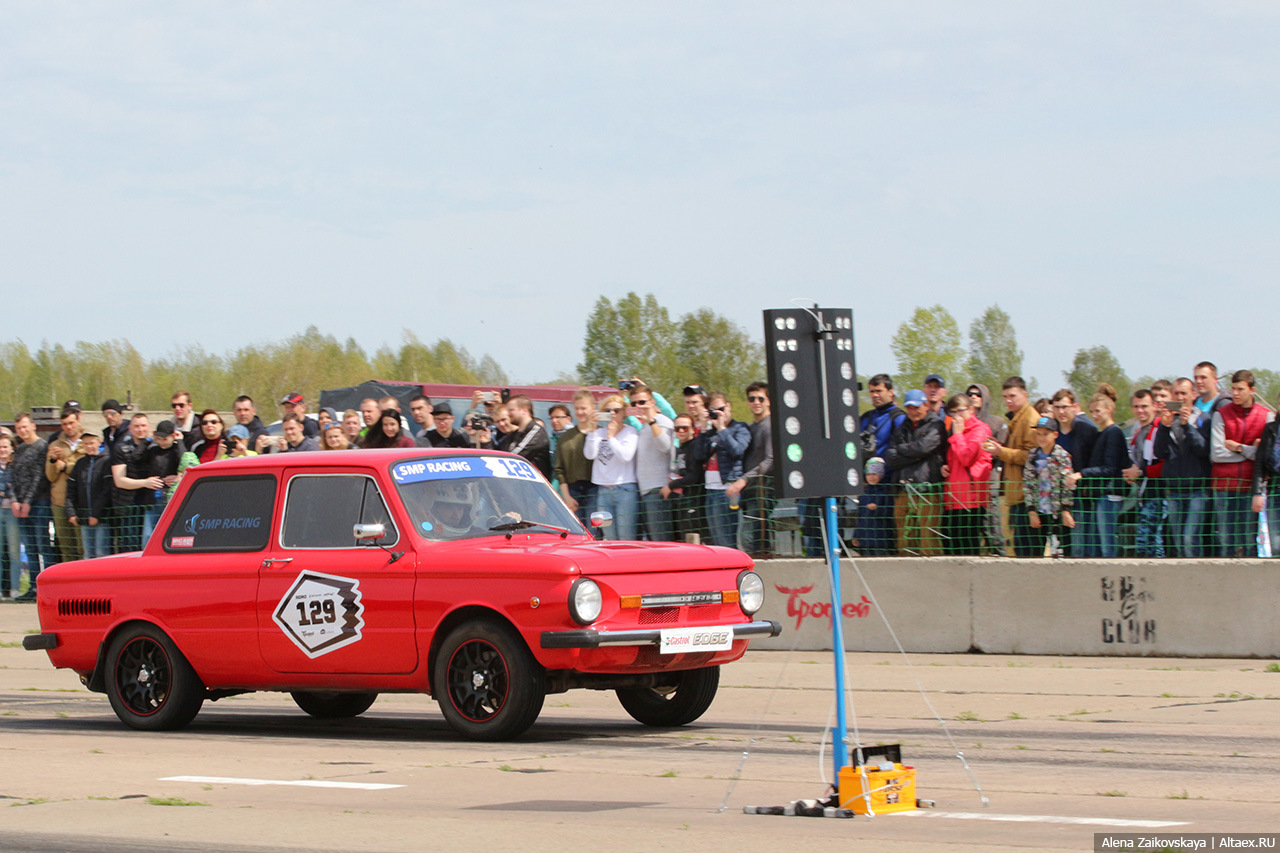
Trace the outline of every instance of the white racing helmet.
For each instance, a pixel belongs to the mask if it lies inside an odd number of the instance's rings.
[[[474,524],[474,518],[478,501],[478,491],[475,483],[458,480],[438,480],[424,483],[427,498],[426,506],[444,534],[454,537],[464,536],[470,532]],[[441,508],[460,505],[464,507],[457,526],[446,522],[455,518],[454,512],[447,509],[442,513]]]

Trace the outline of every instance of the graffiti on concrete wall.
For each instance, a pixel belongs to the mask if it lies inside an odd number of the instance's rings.
[[[1103,601],[1115,606],[1115,614],[1101,619],[1102,640],[1106,644],[1150,644],[1156,641],[1157,626],[1156,619],[1145,617],[1145,605],[1155,600],[1154,593],[1146,587],[1146,577],[1124,576],[1108,577],[1101,577],[1101,596]]]
[[[823,600],[820,596],[810,596],[815,586],[811,585],[794,588],[790,588],[775,584],[775,590],[787,596],[787,616],[795,618],[795,629],[799,630],[806,620],[812,619],[825,620],[829,630],[832,626],[831,602]],[[872,602],[863,594],[858,602],[844,602],[840,610],[845,619],[864,618],[869,615]]]

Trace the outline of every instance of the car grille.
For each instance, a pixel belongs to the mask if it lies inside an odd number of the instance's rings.
[[[63,616],[92,616],[111,615],[111,599],[103,599],[62,599],[58,601],[58,615]]]
[[[638,623],[643,625],[668,624],[678,623],[680,608],[676,607],[646,608],[640,610],[638,616]]]

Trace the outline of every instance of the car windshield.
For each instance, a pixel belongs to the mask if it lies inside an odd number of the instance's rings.
[[[522,459],[493,456],[437,456],[394,463],[391,473],[417,534],[431,541],[448,541],[489,536],[500,536],[526,530],[530,532],[567,530],[572,535],[583,535],[586,531],[532,465]]]

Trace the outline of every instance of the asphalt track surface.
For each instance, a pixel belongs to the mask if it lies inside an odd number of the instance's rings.
[[[525,851],[616,850],[1093,850],[1094,832],[1280,832],[1280,672],[1267,672],[1269,661],[925,655],[850,654],[850,694],[862,743],[902,743],[905,760],[918,769],[919,796],[935,801],[932,810],[847,820],[746,815],[744,805],[778,805],[823,795],[832,764],[823,733],[832,710],[830,653],[758,652],[723,671],[720,695],[704,719],[681,729],[655,731],[631,722],[611,694],[581,691],[549,696],[539,723],[515,743],[479,744],[457,738],[426,695],[385,695],[361,719],[337,722],[312,720],[280,694],[254,694],[208,703],[188,730],[149,735],[125,729],[114,717],[104,696],[83,691],[73,673],[52,670],[44,654],[20,649],[21,635],[36,628],[34,606],[0,605],[0,851],[371,851],[509,849]],[[985,807],[955,752],[962,751],[990,804]]]

